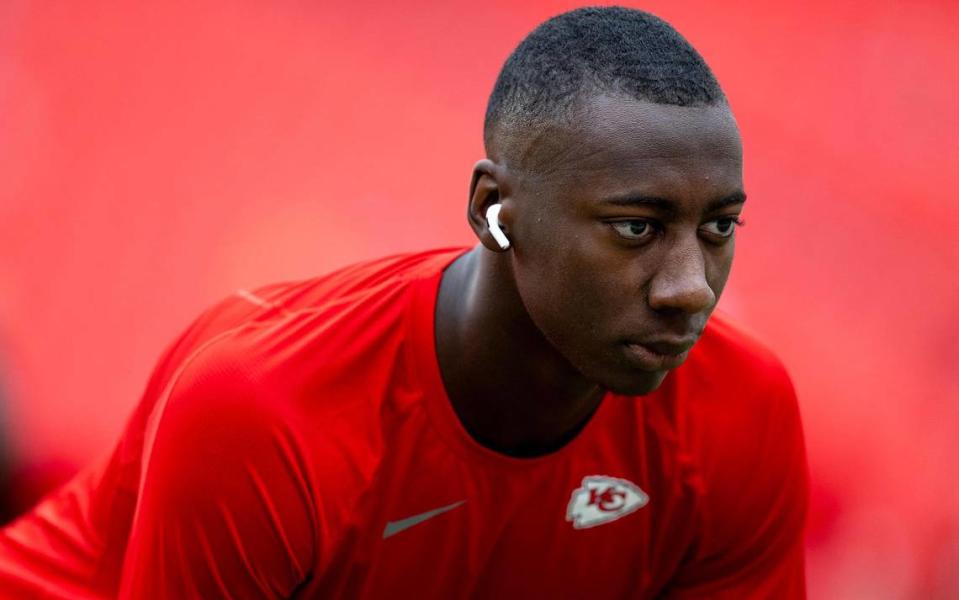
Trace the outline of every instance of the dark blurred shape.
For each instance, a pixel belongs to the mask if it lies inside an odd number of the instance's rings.
[[[14,454],[8,452],[8,462],[5,474],[0,475],[3,479],[0,485],[4,498],[0,503],[0,526],[11,521],[16,517],[26,512],[39,502],[42,498],[67,482],[77,473],[77,466],[67,461],[59,460],[51,460],[40,463],[29,463],[18,460]]]
[[[9,425],[6,411],[7,397],[3,381],[2,371],[0,371],[0,525],[4,524],[13,518],[15,511],[13,473],[13,462],[9,437]]]
[[[76,465],[60,460],[49,460],[27,462],[17,455],[12,434],[14,427],[8,408],[11,404],[9,389],[6,385],[5,372],[0,362],[0,526],[4,525],[33,506],[46,494],[68,480],[76,471]]]
[[[0,527],[6,524],[32,507],[45,495],[68,481],[77,471],[77,464],[57,458],[41,457],[40,459],[28,460],[17,452],[17,446],[14,442],[13,433],[23,423],[14,423],[10,408],[14,404],[10,391],[8,372],[5,368],[6,363],[0,351]]]

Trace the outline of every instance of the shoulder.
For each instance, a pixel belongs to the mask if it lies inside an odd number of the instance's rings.
[[[770,447],[801,445],[802,441],[798,402],[792,382],[785,368],[776,355],[744,328],[724,315],[714,315],[686,364],[676,371],[677,379],[682,382],[681,402],[687,429],[687,441],[697,449],[702,463],[710,469],[738,468],[760,462]]]
[[[751,334],[724,315],[715,315],[681,374],[687,392],[682,398],[684,444],[697,465],[705,512],[711,520],[708,528],[720,539],[732,540],[748,531],[763,526],[754,519],[764,520],[773,512],[788,513],[794,525],[801,527],[806,501],[806,469],[804,444],[798,401],[790,378],[781,361]]]
[[[413,253],[398,254],[355,263],[316,277],[300,281],[277,283],[257,288],[250,292],[239,292],[249,301],[267,306],[276,306],[288,311],[309,310],[331,302],[347,300],[367,296],[378,291],[402,286],[437,275],[467,248],[444,248]]]
[[[164,376],[161,381],[167,388],[182,390],[189,381],[211,385],[261,384],[272,375],[289,376],[291,371],[332,371],[357,357],[361,347],[382,348],[389,337],[401,334],[411,302],[411,293],[417,284],[438,276],[464,249],[442,249],[410,254],[396,255],[351,265],[311,279],[271,284],[247,290],[239,290],[204,311],[168,350],[160,361]]]
[[[263,300],[268,317],[248,322],[204,353],[192,370],[242,370],[245,378],[288,398],[306,397],[312,411],[320,404],[334,404],[344,399],[376,396],[396,373],[396,366],[408,358],[404,351],[415,324],[422,321],[421,314],[432,310],[431,304],[421,301],[423,294],[463,249],[451,249],[393,256],[351,266],[315,279],[290,285],[262,288],[249,293]]]
[[[699,533],[687,574],[689,581],[718,581],[733,574],[746,578],[785,569],[801,580],[802,538],[808,499],[808,480],[802,428],[797,397],[788,374],[781,361],[755,337],[723,315],[715,315],[686,363],[676,371],[681,433],[683,449],[694,464],[693,486],[698,496],[697,524]]]
[[[361,388],[375,384],[375,372],[389,372],[389,363],[399,356],[413,284],[435,276],[463,250],[458,248],[392,256],[357,264],[308,280],[273,284],[234,293],[202,313],[163,355],[139,410],[143,420],[144,454],[149,455],[154,443],[164,439],[177,441],[166,446],[169,454],[206,451],[218,453],[222,444],[236,445],[234,456],[243,452],[243,441],[279,423],[298,423],[304,410],[315,411],[344,399],[362,397]],[[341,393],[349,384],[353,393]]]
[[[700,340],[690,354],[689,360],[674,373],[682,383],[681,401],[694,443],[709,445],[721,444],[724,451],[712,453],[718,457],[730,452],[753,450],[748,440],[758,441],[765,432],[783,428],[799,429],[799,418],[797,398],[790,376],[780,359],[751,333],[725,315],[719,314],[713,316]],[[744,440],[740,446],[736,440]]]
[[[197,396],[191,390],[200,387],[259,387],[261,394],[271,374],[289,375],[290,370],[328,370],[354,358],[358,346],[381,346],[384,339],[401,328],[410,304],[411,289],[418,283],[435,277],[464,250],[456,248],[398,255],[357,263],[311,279],[271,284],[235,292],[204,311],[168,349],[157,366],[164,373],[152,390],[157,397],[175,392],[180,396]],[[208,393],[203,396],[224,396]]]
[[[292,439],[316,432],[317,423],[331,423],[333,414],[341,415],[345,408],[369,405],[364,413],[376,409],[371,400],[388,385],[402,352],[414,284],[436,277],[463,250],[452,249],[393,256],[350,266],[310,280],[270,285],[234,294],[201,315],[161,361],[164,376],[151,385],[149,405],[144,407],[143,464],[161,462],[181,471],[197,465],[197,478],[205,477],[209,464],[250,455],[256,440],[268,441],[281,434]]]

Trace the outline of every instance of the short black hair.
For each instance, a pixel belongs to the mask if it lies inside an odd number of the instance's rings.
[[[700,54],[670,25],[656,16],[640,10],[611,6],[581,8],[555,16],[541,24],[524,39],[505,62],[489,99],[484,126],[484,141],[489,154],[497,131],[539,125],[570,115],[577,102],[590,93],[622,94],[649,102],[682,106],[712,105],[726,102],[726,98],[715,77]]]

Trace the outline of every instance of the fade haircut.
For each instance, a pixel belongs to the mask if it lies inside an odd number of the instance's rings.
[[[629,97],[654,103],[684,106],[702,106],[726,103],[726,98],[715,77],[700,54],[672,26],[652,14],[639,10],[613,6],[580,8],[549,19],[532,31],[511,54],[502,68],[488,102],[484,126],[484,142],[488,156],[510,152],[508,139],[515,133],[531,134],[551,124],[569,123],[581,101],[591,95],[604,93]]]

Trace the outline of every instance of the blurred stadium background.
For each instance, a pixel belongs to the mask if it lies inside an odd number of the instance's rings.
[[[19,508],[110,448],[162,348],[201,308],[237,288],[310,275],[380,254],[473,242],[463,216],[470,168],[480,156],[484,104],[501,63],[522,36],[543,18],[577,5],[569,2],[297,2],[285,0],[129,2],[33,2],[6,0],[0,6],[0,386],[8,471],[3,501]],[[734,273],[722,304],[776,348],[794,376],[802,403],[813,482],[813,508],[807,533],[811,598],[959,598],[959,225],[959,174],[959,3],[953,1],[877,2],[656,1],[635,4],[670,20],[707,57],[730,97],[745,137],[748,204]]]

